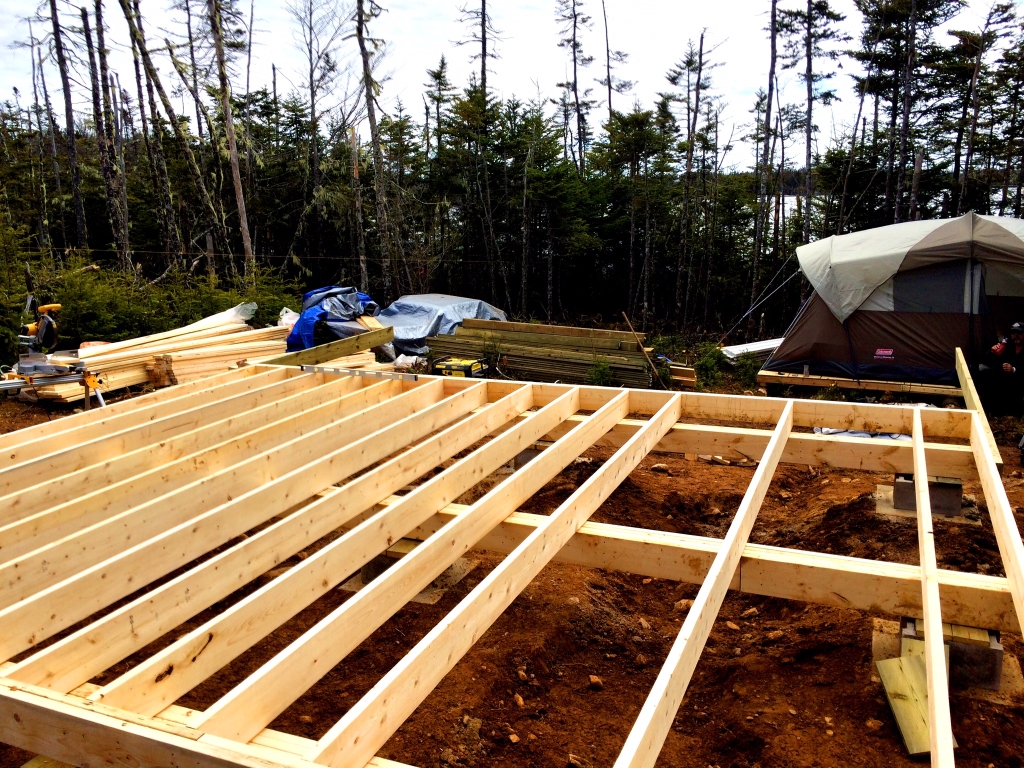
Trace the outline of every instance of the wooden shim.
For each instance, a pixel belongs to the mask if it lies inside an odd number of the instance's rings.
[[[740,566],[730,585],[731,589],[759,595],[898,616],[922,616],[920,568],[914,566],[747,543],[744,547]],[[617,570],[653,578],[674,580],[701,585],[722,543],[721,539],[657,531],[588,521],[556,556],[556,560],[590,568]],[[1006,578],[941,570],[937,572],[944,617],[957,623],[1015,632],[1020,631]],[[504,553],[512,552],[546,517],[517,511],[482,539],[476,548]],[[453,503],[408,536],[425,539],[467,508]]]
[[[891,473],[913,473],[912,444],[902,441],[805,433],[792,433],[787,443],[781,462],[788,463]],[[748,460],[762,454],[772,434],[771,430],[677,423],[652,452],[711,454],[734,460]],[[927,460],[934,474],[965,479],[978,479],[974,456],[970,446],[925,442]],[[625,419],[598,441],[598,446],[616,448],[622,445],[645,421],[637,419]],[[583,417],[573,416],[548,435],[544,440],[554,440]]]
[[[314,626],[209,709],[200,726],[210,732],[245,741],[274,718],[332,668],[441,572],[518,505],[527,499],[589,445],[591,441],[628,412],[628,393],[623,393],[592,417],[594,421],[580,426],[552,448],[529,464],[529,470],[515,473],[482,497],[464,516],[420,546],[400,562]],[[578,407],[578,394],[572,391],[544,409],[561,406],[555,416],[563,418]],[[369,550],[376,553],[383,542],[378,540]],[[512,437],[518,426],[497,439]]]
[[[1024,628],[1024,545],[1014,515],[1013,508],[1009,502],[989,445],[980,414],[973,411],[971,441],[990,518],[1019,622]]]
[[[283,404],[279,401],[256,411],[238,415],[241,425],[252,429],[219,432],[220,441],[174,461],[165,461],[148,471],[111,484],[100,484],[97,490],[0,528],[0,572],[12,565],[11,561],[64,539],[71,543],[76,534],[158,498],[177,507],[172,514],[180,516],[185,501],[167,495],[203,477],[207,477],[269,450],[280,444],[323,429],[327,425],[402,393],[401,387],[392,382],[379,382],[360,389],[358,385],[339,386],[340,379],[309,391],[285,399],[287,407],[262,414],[258,412]],[[133,526],[131,534],[136,537],[142,531]],[[210,503],[213,495],[204,495],[203,503]],[[271,413],[281,418],[270,420]]]
[[[504,433],[404,497],[402,502],[356,527],[286,573],[101,689],[94,696],[117,706],[154,715],[330,589],[461,493],[536,440],[535,431],[515,429]],[[344,489],[316,503],[343,510],[346,520],[379,502],[409,477],[414,467],[419,475],[510,421],[520,411],[532,406],[532,397],[528,387],[474,416],[453,426],[404,455],[347,485]],[[554,405],[547,418],[556,419],[566,406]]]
[[[937,566],[927,468],[919,407],[915,408],[913,419],[914,476],[917,513],[917,524],[921,573],[927,695],[928,725],[931,763],[934,768],[950,768],[954,765],[952,729],[950,715],[939,587],[936,577]]]
[[[444,440],[440,435],[396,457],[344,486],[345,494],[334,494],[317,500],[178,577],[20,663],[9,674],[19,679],[59,690],[69,690],[148,644],[184,621],[344,523],[379,500],[378,493],[391,493],[469,445],[503,420],[513,418],[521,400],[513,396],[506,402],[496,404],[444,431],[455,440]],[[462,417],[484,399],[483,384],[460,391],[435,405],[420,410],[361,441],[366,446],[381,446],[372,453],[377,456],[382,450],[395,451],[409,441],[419,439]]]
[[[967,411],[975,411],[980,417],[995,464],[1001,468],[1003,462],[997,445],[972,377],[961,348],[957,347],[955,351],[956,357],[956,369]]]
[[[8,658],[132,592],[270,518],[282,513],[331,484],[385,457],[402,445],[374,439],[373,434],[297,468],[268,483],[243,494],[136,545],[24,600],[0,611],[0,619],[8,631],[0,637],[0,656]],[[442,382],[429,382],[425,386],[409,391],[389,402],[405,399],[414,412],[441,398]],[[385,420],[394,414],[379,412]]]
[[[310,760],[332,766],[362,764],[374,754],[511,603],[639,463],[679,418],[681,397],[676,394],[663,399],[664,405],[654,417],[592,475],[508,556],[493,570],[429,633],[321,738],[316,749],[306,756]]]
[[[265,362],[268,365],[286,365],[290,366],[311,365],[317,365],[325,361],[376,347],[392,341],[394,337],[394,327],[388,326],[378,330],[371,331],[304,350],[288,354]]]
[[[780,420],[752,478],[722,544],[673,644],[667,658],[615,763],[615,768],[653,768],[684,696],[692,675],[734,575],[740,563],[743,551],[793,425],[794,404],[791,400],[786,402]]]

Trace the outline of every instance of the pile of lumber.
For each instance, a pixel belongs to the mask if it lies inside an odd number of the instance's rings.
[[[69,365],[84,362],[86,370],[97,375],[102,393],[131,386],[152,383],[163,385],[187,381],[227,370],[241,361],[279,355],[284,351],[289,328],[275,327],[254,330],[244,322],[239,321],[199,323],[165,332],[108,344],[93,344],[73,352],[57,352],[49,356],[51,362]],[[83,400],[85,390],[80,383],[37,386],[36,391],[41,399],[69,403]]]
[[[651,387],[652,373],[643,348],[643,334],[619,331],[484,320],[465,319],[454,335],[431,337],[426,341],[434,357],[447,356],[464,359],[497,358],[497,366],[502,372],[515,378],[545,382],[588,383],[588,376],[598,366],[605,363],[610,369],[612,386]]]

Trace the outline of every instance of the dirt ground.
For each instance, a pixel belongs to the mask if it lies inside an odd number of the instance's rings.
[[[612,765],[687,612],[676,604],[697,594],[697,586],[553,563],[541,573],[386,744],[382,756],[424,768],[566,766],[572,753],[582,767]],[[872,614],[729,593],[661,755],[659,766],[738,768],[781,766],[920,766],[907,757],[871,658]],[[892,475],[782,465],[777,472],[752,535],[753,542],[905,563],[918,563],[915,521],[877,518],[871,494],[878,483],[892,483]],[[681,456],[651,455],[592,517],[595,521],[718,537],[725,533],[753,471],[686,460]],[[274,728],[314,739],[322,735],[501,560],[499,554],[473,553],[481,564],[434,605],[410,603],[270,725]],[[953,689],[951,707],[959,767],[1019,768],[1024,765],[1024,709],[979,701]],[[336,588],[177,703],[204,709],[352,594]],[[935,522],[939,567],[1001,576],[1000,558],[986,514],[980,526]],[[610,451],[593,450],[558,476],[530,501],[525,511],[548,514],[609,457]],[[1024,519],[1024,484],[1007,426],[1004,480],[1020,526]],[[0,400],[0,427],[4,432],[46,415]],[[168,636],[93,681],[102,684],[175,638]],[[193,628],[264,582],[258,581],[187,623]],[[30,757],[21,751],[0,747],[0,766],[20,766]],[[1002,635],[1007,654],[1024,655],[1020,636]],[[963,492],[981,497],[979,485],[968,482]],[[600,691],[590,684],[590,674],[601,677]],[[652,471],[655,463],[667,464],[668,473]]]

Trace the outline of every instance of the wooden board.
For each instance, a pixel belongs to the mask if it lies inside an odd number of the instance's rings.
[[[876,668],[905,745],[910,756],[928,755],[931,751],[929,736],[928,693],[926,666],[922,647],[915,652],[895,658],[876,661]],[[957,746],[954,738],[950,735],[952,747]],[[948,667],[948,647],[945,653]]]
[[[291,366],[310,365],[318,365],[327,361],[377,347],[390,342],[394,340],[394,328],[389,326],[377,330],[371,331],[304,350],[298,351],[265,361],[269,365],[287,365]]]
[[[825,388],[836,386],[845,389],[902,392],[930,395],[941,395],[953,397],[963,397],[961,388],[943,385],[932,385],[910,382],[896,382],[864,379],[856,380],[844,378],[761,370],[757,376],[758,382],[767,385],[802,386]]]
[[[955,351],[956,357],[956,369],[965,403],[966,409],[978,413],[996,465],[1002,466],[1001,456],[982,404],[961,348],[957,347]]]
[[[0,740],[65,763],[313,768],[329,765],[396,767],[373,754],[545,565],[555,560],[702,585],[620,758],[620,765],[652,766],[726,590],[896,615],[926,616],[925,689],[944,690],[945,666],[933,662],[944,631],[980,642],[979,626],[1018,632],[1024,609],[1024,551],[979,414],[965,411],[595,387],[420,376],[415,380],[357,378],[273,365],[214,376],[206,385],[184,385],[110,409],[0,440],[7,457],[0,470],[0,658]],[[1007,578],[938,570],[923,523],[921,564],[906,565],[752,544],[746,538],[777,462],[980,478]],[[266,727],[457,557],[476,547],[506,554],[505,558],[317,742]],[[660,450],[760,459],[725,540],[593,523],[588,518],[649,452]],[[338,605],[203,712],[174,705],[403,537],[422,542],[375,583]],[[549,516],[515,511],[590,445],[612,448],[614,453]],[[550,442],[540,455],[463,506],[454,501],[539,439]],[[911,444],[793,432],[812,424],[914,434]],[[953,742],[939,706],[929,739]],[[286,557],[298,564],[278,571]]]

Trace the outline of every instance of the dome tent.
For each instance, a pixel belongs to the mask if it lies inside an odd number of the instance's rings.
[[[765,365],[763,370],[851,378],[958,385],[954,350],[960,346],[972,367],[982,354],[1013,321],[1024,318],[1024,219],[969,214],[953,219],[908,222],[824,239],[796,249],[801,269],[815,291],[796,316],[779,348]]]

